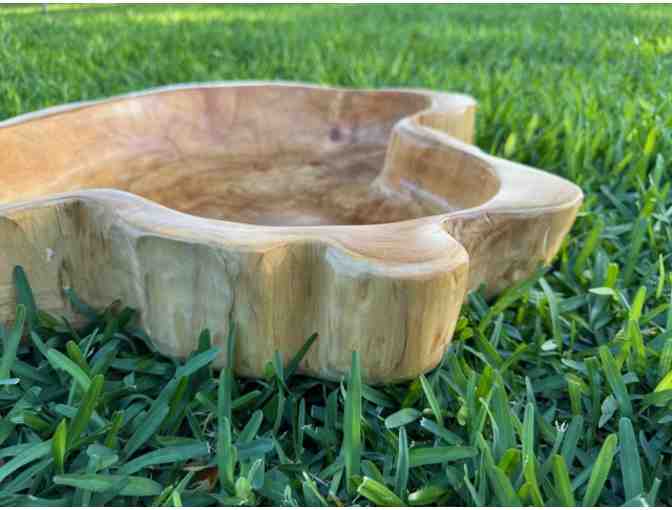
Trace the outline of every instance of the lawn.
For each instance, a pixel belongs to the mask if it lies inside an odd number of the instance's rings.
[[[0,503],[7,505],[150,504],[368,505],[373,504],[511,505],[672,505],[672,259],[671,136],[672,8],[660,6],[189,6],[51,6],[45,15],[39,6],[0,8],[0,119],[64,102],[97,98],[164,84],[213,80],[278,79],[361,87],[406,86],[465,92],[479,100],[477,144],[487,151],[562,175],[581,185],[586,194],[585,204],[557,259],[545,273],[489,302],[473,292],[463,310],[452,346],[438,369],[409,384],[373,388],[361,385],[356,370],[340,385],[300,377],[270,360],[265,380],[235,379],[227,369],[214,375],[208,365],[216,353],[200,330],[201,350],[180,365],[149,351],[133,321],[133,312],[118,304],[106,310],[92,310],[72,297],[91,324],[79,330],[37,311],[25,275],[14,272],[20,305],[16,325],[0,329],[3,347],[0,363]],[[20,343],[22,321],[31,333]]]

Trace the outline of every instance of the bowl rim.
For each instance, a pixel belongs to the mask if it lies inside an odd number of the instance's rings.
[[[427,98],[427,105],[395,122],[391,132],[398,131],[415,138],[420,143],[429,143],[438,150],[445,149],[460,151],[464,156],[475,159],[496,181],[497,191],[482,203],[474,207],[385,223],[341,225],[332,224],[296,226],[288,225],[267,225],[211,218],[183,212],[133,193],[113,188],[86,188],[79,190],[38,196],[28,199],[0,203],[0,211],[46,204],[71,199],[75,200],[82,199],[108,201],[123,210],[131,210],[141,208],[152,211],[164,219],[169,218],[177,225],[189,223],[191,227],[216,231],[226,228],[250,232],[253,236],[265,231],[283,237],[293,233],[300,233],[303,239],[306,235],[320,239],[321,234],[345,230],[356,232],[395,226],[420,226],[430,223],[445,223],[458,218],[466,218],[494,211],[517,215],[556,211],[575,208],[583,199],[583,193],[576,185],[558,176],[533,168],[489,155],[476,146],[420,122],[423,116],[438,114],[459,114],[470,108],[476,110],[478,105],[475,99],[467,94],[439,91],[424,88],[398,87],[365,88],[345,87],[294,81],[243,80],[239,81],[220,81],[190,82],[164,85],[91,100],[70,102],[25,113],[0,121],[0,131],[19,125],[104,104],[109,104],[135,98],[184,90],[254,87],[281,87],[320,90],[327,92],[384,93],[398,93],[419,96]],[[502,203],[501,191],[505,184],[501,168],[522,171],[539,179],[570,188],[573,192],[570,200],[558,200],[537,205],[517,207]],[[145,228],[151,225],[141,222]]]

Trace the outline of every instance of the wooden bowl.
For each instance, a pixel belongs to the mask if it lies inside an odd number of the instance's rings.
[[[409,379],[436,366],[451,339],[465,293],[483,284],[490,296],[526,276],[556,253],[582,202],[581,189],[557,176],[485,154],[471,144],[476,103],[468,96],[421,90],[351,90],[298,84],[245,82],[172,86],[103,100],[52,108],[0,122],[0,320],[10,320],[16,310],[11,269],[22,264],[30,277],[40,308],[74,318],[63,290],[69,286],[93,306],[104,306],[117,299],[140,310],[142,323],[164,355],[184,357],[196,347],[198,332],[209,327],[216,343],[224,344],[232,319],[238,326],[235,368],[240,376],[259,376],[277,349],[288,361],[313,332],[320,335],[299,368],[302,373],[336,380],[349,370],[352,350],[360,351],[363,377],[369,384]]]

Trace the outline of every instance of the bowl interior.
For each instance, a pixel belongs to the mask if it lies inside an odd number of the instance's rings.
[[[6,155],[0,181],[0,202],[26,200],[46,195],[89,188],[113,188],[134,193],[181,212],[216,219],[264,225],[348,225],[395,222],[480,205],[496,193],[498,181],[484,166],[451,151],[417,165],[435,164],[434,189],[425,190],[399,182],[387,182],[384,171],[390,131],[398,120],[430,107],[430,97],[410,92],[384,91],[348,91],[284,85],[239,86],[183,88],[126,97],[38,117],[0,127],[0,147]]]

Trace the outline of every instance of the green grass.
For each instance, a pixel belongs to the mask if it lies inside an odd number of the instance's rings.
[[[0,330],[3,346],[0,397],[0,504],[298,504],[401,504],[498,505],[538,504],[671,505],[672,373],[672,201],[670,197],[672,36],[668,35],[672,14],[670,7],[551,6],[466,6],[74,7],[52,6],[46,16],[35,7],[0,10],[0,119],[66,101],[89,99],[170,83],[211,80],[280,79],[366,87],[415,86],[472,93],[480,103],[476,142],[485,150],[566,176],[584,187],[586,202],[554,265],[528,285],[511,290],[493,303],[473,293],[463,311],[452,347],[438,370],[408,384],[377,388],[362,386],[356,369],[342,384],[319,382],[272,368],[265,380],[245,380],[211,373],[208,334],[201,335],[201,350],[181,365],[150,352],[134,327],[132,312],[118,305],[88,314],[91,324],[75,332],[68,324],[37,312],[21,271],[15,273],[21,304],[17,326]],[[29,339],[19,344],[24,320]]]

